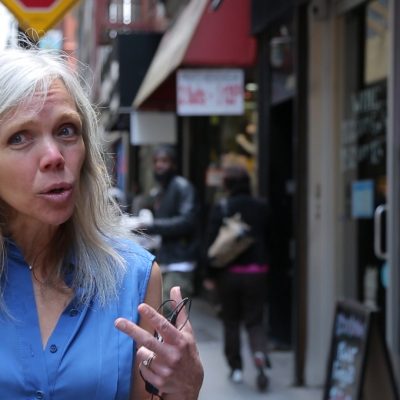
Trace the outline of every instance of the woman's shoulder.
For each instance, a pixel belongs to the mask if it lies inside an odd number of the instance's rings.
[[[125,292],[129,293],[133,291],[137,292],[141,301],[144,301],[145,296],[149,279],[150,279],[152,267],[156,257],[132,239],[124,239],[119,241],[115,246],[115,249],[122,258],[123,258],[126,268],[123,287]]]
[[[153,263],[156,257],[152,253],[136,242],[134,238],[125,238],[127,239],[122,239],[117,242],[114,242],[114,247],[117,252],[127,261],[133,260],[137,262],[140,261],[144,263]]]

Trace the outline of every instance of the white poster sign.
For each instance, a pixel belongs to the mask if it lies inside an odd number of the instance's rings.
[[[131,144],[136,145],[147,145],[165,143],[173,144],[176,143],[176,117],[175,113],[167,112],[158,112],[136,111],[131,112],[131,128],[130,132]]]
[[[244,112],[244,72],[240,69],[182,69],[177,71],[177,114],[181,116],[218,115],[242,115]]]

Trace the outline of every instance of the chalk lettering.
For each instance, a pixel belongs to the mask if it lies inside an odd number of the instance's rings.
[[[336,332],[335,332],[337,336],[345,335],[349,337],[362,338],[365,334],[365,323],[364,323],[357,319],[353,315],[348,317],[342,313],[339,313],[337,317],[336,326]]]

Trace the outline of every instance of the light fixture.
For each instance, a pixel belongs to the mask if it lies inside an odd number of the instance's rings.
[[[250,92],[256,92],[258,90],[258,86],[257,83],[253,82],[250,82],[246,84],[245,89]]]

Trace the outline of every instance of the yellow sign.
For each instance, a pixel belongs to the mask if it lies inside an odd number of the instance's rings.
[[[17,19],[20,25],[21,29],[34,39],[36,39],[42,36],[63,17],[66,12],[80,0],[1,0],[1,1]]]

